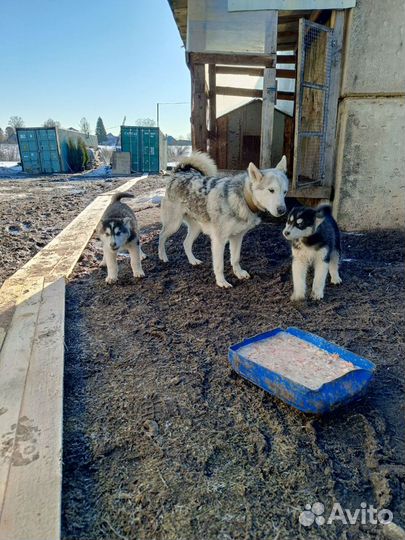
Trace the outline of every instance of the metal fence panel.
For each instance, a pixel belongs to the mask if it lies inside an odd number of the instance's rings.
[[[322,184],[325,177],[325,152],[331,72],[332,47],[333,30],[324,26],[305,19],[300,19],[300,27],[298,57],[298,68],[296,104],[295,161],[293,180],[294,186],[299,187],[310,184]]]

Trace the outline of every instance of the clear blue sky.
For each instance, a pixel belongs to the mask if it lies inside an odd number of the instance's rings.
[[[167,0],[1,0],[0,19],[1,52],[0,83],[0,126],[4,129],[12,115],[22,116],[26,126],[40,125],[49,117],[60,121],[63,127],[77,127],[82,116],[87,117],[93,130],[98,116],[102,116],[106,128],[120,125],[125,114],[127,125],[134,124],[137,118],[156,117],[156,102],[190,102],[190,78],[180,37]],[[190,105],[161,106],[161,130],[176,137],[190,133]],[[118,133],[117,126],[112,131]]]

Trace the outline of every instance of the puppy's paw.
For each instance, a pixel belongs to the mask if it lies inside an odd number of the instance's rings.
[[[305,295],[300,293],[292,292],[294,293],[290,296],[290,300],[294,302],[301,302],[305,300]]]
[[[107,266],[106,262],[104,259],[99,262],[99,267],[102,268]]]
[[[311,293],[311,298],[314,300],[318,301],[323,299],[324,295],[324,291],[322,290],[313,290]]]
[[[145,260],[147,257],[147,256],[141,249],[141,260]]]
[[[202,261],[196,258],[193,259],[189,261],[191,265],[196,266],[201,265],[202,263]]]
[[[238,270],[240,271],[234,271],[235,274],[237,278],[241,280],[250,279],[251,276],[250,275],[246,270],[242,269]]]
[[[159,258],[162,262],[167,263],[169,261],[167,256],[166,254],[164,255],[159,255]]]
[[[106,283],[109,284],[113,284],[117,282],[118,281],[118,277],[116,276],[107,276],[105,280]]]
[[[133,275],[135,278],[140,278],[145,277],[145,274],[143,270],[140,271],[134,272]]]
[[[331,283],[334,285],[340,285],[342,282],[342,278],[341,280],[340,276],[336,276],[338,277],[331,278]]]
[[[216,283],[219,287],[224,288],[231,288],[233,287],[225,278],[221,280],[217,280]]]

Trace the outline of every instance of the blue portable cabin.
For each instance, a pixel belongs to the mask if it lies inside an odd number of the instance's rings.
[[[121,126],[121,148],[123,152],[130,152],[131,156],[131,172],[149,173],[156,174],[165,169],[167,165],[167,139],[157,127],[129,126]]]
[[[23,170],[28,173],[33,174],[66,173],[71,172],[67,159],[68,151],[68,142],[70,138],[76,143],[78,139],[82,139],[86,146],[96,148],[98,144],[97,137],[93,135],[89,135],[73,130],[67,130],[55,127],[48,128],[40,127],[32,128],[16,128],[17,139]]]

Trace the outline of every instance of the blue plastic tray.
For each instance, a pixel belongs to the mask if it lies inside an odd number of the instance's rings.
[[[228,356],[233,369],[240,375],[278,398],[304,412],[309,413],[321,414],[329,411],[359,396],[365,389],[372,378],[375,366],[372,362],[333,344],[314,334],[291,327],[286,330],[278,328],[245,340],[230,347]],[[339,355],[342,359],[350,362],[358,368],[342,376],[324,384],[316,390],[312,390],[253,361],[241,354],[239,350],[249,344],[270,338],[278,334],[280,332],[286,332],[330,353]]]

